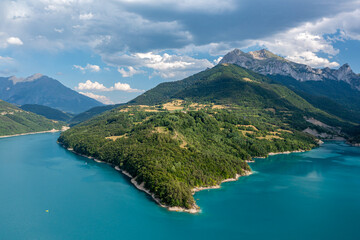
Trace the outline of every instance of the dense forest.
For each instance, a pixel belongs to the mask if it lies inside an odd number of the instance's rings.
[[[142,184],[164,205],[182,207],[188,209],[198,208],[191,193],[193,188],[218,185],[223,180],[245,174],[249,167],[246,161],[256,157],[265,157],[271,152],[280,152],[300,150],[309,150],[319,143],[315,137],[301,131],[308,129],[331,136],[335,133],[346,137],[356,125],[316,108],[293,91],[267,77],[234,65],[223,64],[199,73],[180,81],[163,83],[148,91],[126,104],[113,109],[84,122],[61,134],[58,142],[77,153],[92,157],[112,164],[129,173],[138,184]]]
[[[73,116],[72,114],[61,111],[60,110],[45,106],[36,104],[26,104],[19,107],[22,109],[29,112],[33,112],[34,113],[56,121],[68,122]]]
[[[194,208],[195,204],[191,189],[195,187],[218,185],[223,179],[234,178],[237,174],[242,175],[250,168],[244,160],[249,160],[253,157],[264,157],[270,152],[278,152],[298,150],[308,150],[316,146],[316,140],[311,136],[293,129],[267,113],[245,108],[222,106],[220,110],[201,103],[202,109],[193,109],[200,105],[183,102],[184,110],[168,111],[161,106],[147,107],[129,107],[124,110],[115,109],[65,132],[60,136],[59,140],[66,148],[70,148],[77,152],[115,165],[131,174],[139,184],[144,183],[146,188],[148,189],[167,206],[178,206],[186,208]]]
[[[360,123],[360,106],[359,91],[355,89],[351,88],[351,86],[345,82],[332,80],[318,81],[298,81],[290,77],[277,75],[267,76],[275,82],[286,86],[297,94],[302,97],[314,106],[343,119],[351,121],[356,123]]]
[[[32,132],[45,131],[55,129],[61,129],[62,126],[67,125],[63,122],[55,121],[54,120],[50,120],[42,116],[29,112],[23,110],[11,104],[4,101],[0,100],[0,136],[9,135],[20,134]]]

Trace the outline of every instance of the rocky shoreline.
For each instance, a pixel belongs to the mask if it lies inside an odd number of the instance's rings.
[[[295,150],[293,151],[278,152],[272,152],[268,153],[268,156],[278,155],[280,154],[284,154],[299,153],[308,151],[310,150]]]
[[[75,154],[92,160],[98,163],[103,163],[107,164],[111,166],[116,170],[120,172],[130,178],[131,183],[138,189],[150,195],[155,202],[160,206],[165,208],[170,211],[183,212],[192,213],[192,214],[201,212],[200,211],[200,207],[199,206],[195,204],[192,208],[188,209],[181,207],[174,207],[165,205],[161,203],[160,199],[156,198],[154,194],[144,187],[145,183],[140,183],[142,184],[137,183],[136,178],[135,176],[135,178],[129,173],[123,170],[118,166],[102,161],[98,160],[98,159],[81,154],[78,153],[71,148],[66,148],[63,144],[58,142],[58,143],[69,151]],[[200,187],[196,187],[191,190],[193,196],[196,192],[204,190],[216,189],[221,188],[220,184],[226,182],[237,181],[240,177],[244,176],[248,176],[252,174],[252,171],[245,171],[244,175],[236,174],[235,178],[231,178],[222,180],[219,184],[214,186]]]
[[[156,198],[154,194],[144,187],[145,183],[144,182],[140,184],[136,182],[136,176],[135,178],[125,171],[120,169],[121,168],[117,166],[113,167],[118,171],[122,172],[122,173],[130,178],[131,178],[131,182],[135,187],[144,192],[150,195],[157,204],[169,210],[170,211],[185,212],[190,213],[199,213],[200,211],[200,207],[195,204],[192,208],[188,209],[181,207],[173,207],[165,205],[160,202],[160,199]],[[245,176],[251,175],[253,173],[250,171],[245,171],[245,175],[236,174],[236,177],[223,180],[223,181],[219,184],[214,186],[204,187],[196,187],[191,190],[193,195],[197,192],[199,191],[213,189],[217,189],[222,187],[219,185],[222,183],[226,182],[237,181],[240,177]]]

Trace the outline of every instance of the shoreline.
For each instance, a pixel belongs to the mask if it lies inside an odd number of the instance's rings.
[[[145,183],[144,182],[139,184],[136,180],[136,176],[135,178],[129,173],[124,170],[122,170],[119,166],[96,159],[96,158],[77,153],[71,148],[66,148],[62,143],[58,142],[59,144],[67,150],[75,154],[92,160],[98,163],[104,163],[109,165],[113,167],[116,171],[120,172],[126,176],[130,178],[130,182],[139,190],[144,192],[151,196],[154,201],[161,207],[165,208],[170,211],[183,212],[191,213],[193,214],[201,212],[201,210],[199,206],[195,204],[192,208],[188,209],[181,207],[173,207],[165,205],[161,203],[160,199],[156,198],[154,193],[152,193],[147,189],[144,187]],[[198,192],[204,190],[217,189],[221,188],[220,184],[227,182],[237,181],[240,177],[252,175],[250,174],[254,173],[250,170],[245,170],[244,175],[236,174],[235,178],[231,178],[222,180],[220,183],[214,186],[200,187],[196,187],[191,189],[191,192],[193,196],[196,192]]]
[[[272,152],[268,153],[268,156],[272,156],[281,154],[285,154],[298,153],[310,151],[311,150],[295,150],[293,151],[277,152]]]
[[[193,214],[201,212],[201,210],[199,206],[195,204],[192,208],[188,209],[181,207],[173,207],[162,204],[159,199],[155,197],[154,193],[152,193],[147,189],[144,186],[144,182],[140,184],[136,182],[136,176],[135,178],[129,173],[124,170],[120,169],[120,167],[118,166],[113,167],[118,171],[122,173],[131,179],[131,183],[138,189],[146,193],[151,196],[154,201],[160,206],[170,211],[183,212],[191,213]],[[221,188],[220,184],[227,182],[237,181],[240,177],[244,176],[248,176],[252,174],[254,172],[250,171],[245,171],[245,175],[236,174],[236,177],[222,180],[219,185],[204,187],[196,187],[191,189],[192,196],[193,195],[197,192],[204,190],[217,189]],[[97,161],[100,162],[102,161]]]
[[[241,177],[246,176],[248,176],[254,173],[251,171],[245,170],[244,175],[236,174],[235,178],[230,178],[222,180],[219,184],[213,186],[201,187],[196,187],[191,190],[193,195],[197,192],[204,190],[217,189],[221,188],[221,184],[227,182],[231,182],[236,181]]]
[[[292,151],[278,152],[272,152],[268,153],[268,156],[257,157],[253,157],[251,161],[247,161],[247,163],[252,163],[256,161],[253,159],[263,159],[267,158],[271,156],[283,154],[299,153],[310,151],[313,149],[310,150],[296,150]]]
[[[260,158],[268,158],[266,157],[282,154],[286,154],[297,153],[301,153],[310,151],[314,149],[315,147],[309,150],[305,150],[301,149],[292,151],[276,152],[272,152],[268,153],[268,156],[264,157],[253,157],[252,160],[246,162],[249,162],[247,163],[255,162],[255,160],[253,159]],[[324,145],[324,141],[320,140],[319,138],[317,141],[318,145],[317,147],[321,146],[323,143]]]
[[[183,212],[191,213],[193,214],[201,212],[200,207],[195,203],[192,208],[188,209],[181,207],[173,207],[165,205],[161,203],[160,199],[156,198],[154,193],[152,193],[144,187],[145,183],[143,182],[139,184],[136,180],[136,178],[126,171],[121,169],[119,166],[99,160],[93,157],[87,156],[76,152],[71,148],[66,148],[62,143],[58,142],[59,144],[67,150],[75,154],[92,160],[98,163],[104,163],[109,165],[115,169],[116,171],[120,172],[129,178],[131,183],[139,190],[142,191],[151,196],[152,199],[161,207],[165,208],[170,211]],[[192,196],[198,192],[203,190],[220,189],[222,183],[236,181],[241,177],[246,176],[253,174],[252,170],[244,170],[244,175],[236,174],[235,178],[230,178],[222,180],[219,184],[213,186],[197,187],[192,188],[191,190]],[[302,153],[303,152],[311,151],[312,149],[308,150],[299,150],[280,152],[270,152],[267,157],[280,154]],[[246,163],[255,162],[254,158],[267,158],[265,157],[255,157],[251,160],[247,160]],[[323,143],[322,141],[318,144],[320,145]]]
[[[160,206],[170,211],[185,212],[192,213],[196,213],[200,212],[200,208],[195,204],[195,205],[193,208],[187,209],[180,207],[172,207],[165,205],[161,203],[160,199],[156,198],[154,193],[152,193],[147,189],[144,187],[145,183],[143,181],[140,185],[136,180],[136,176],[135,178],[129,173],[124,170],[120,169],[121,168],[117,166],[113,167],[118,171],[130,178],[131,183],[139,190],[144,192],[151,196],[154,201]]]
[[[53,133],[57,132],[62,131],[62,129],[56,130],[57,129],[53,129],[51,130],[43,131],[35,132],[23,133],[11,135],[8,135],[0,136],[0,138],[7,138],[19,136],[31,135],[35,134],[48,133]]]

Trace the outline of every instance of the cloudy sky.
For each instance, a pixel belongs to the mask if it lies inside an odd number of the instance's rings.
[[[90,0],[0,0],[0,76],[9,76],[26,77],[35,73],[41,73],[57,79],[70,88],[106,103],[118,103],[127,101],[162,82],[178,80],[215,65],[223,55],[234,48],[247,51],[265,48],[288,59],[320,68],[326,66],[336,68],[345,63],[349,63],[355,72],[360,73],[360,0],[315,0],[139,0],[107,0],[102,1]]]

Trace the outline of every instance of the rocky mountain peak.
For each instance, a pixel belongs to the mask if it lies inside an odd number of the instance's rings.
[[[350,72],[351,71],[352,73],[352,70],[349,64],[347,63],[346,63],[340,67],[339,70],[339,71],[343,71]]]
[[[345,63],[347,64],[342,65],[338,70],[335,70],[334,74],[338,80],[340,80],[350,83],[348,84],[352,84],[353,81],[359,83],[360,81],[360,80],[359,76],[354,73],[349,65],[349,64]],[[359,87],[358,85],[357,87]]]
[[[279,60],[282,59],[281,57],[265,49],[261,49],[263,50],[253,51],[249,52],[248,54],[252,56],[255,59],[259,60],[263,60],[272,58],[279,59]]]
[[[228,53],[229,54],[231,54],[240,55],[245,53],[239,49],[234,49],[234,50]]]
[[[349,64],[345,64],[338,69],[332,69],[328,68],[320,69],[313,68],[307,65],[293,62],[285,59],[265,49],[245,53],[238,49],[236,49],[225,55],[223,59],[219,62],[222,64],[226,63],[231,64],[235,64],[265,75],[279,75],[291,77],[299,81],[320,81],[329,80],[342,81],[346,82],[356,89],[360,89],[360,77],[353,72]]]
[[[38,79],[44,76],[43,74],[37,73],[35,74],[34,74],[26,78],[19,78],[15,76],[10,77],[10,78],[8,79],[12,81],[14,85],[21,82],[30,82]]]
[[[40,78],[44,76],[44,75],[40,73],[36,73],[26,78],[27,81],[32,81]]]

